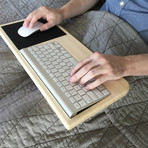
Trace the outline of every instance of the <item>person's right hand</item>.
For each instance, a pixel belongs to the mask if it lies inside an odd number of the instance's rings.
[[[63,16],[59,9],[54,9],[47,7],[43,6],[39,8],[38,9],[33,11],[33,12],[29,14],[27,18],[25,20],[23,25],[26,27],[32,28],[34,25],[38,20],[38,19],[42,18],[48,21],[46,22],[48,23],[46,23],[40,27],[40,31],[43,31],[48,29],[52,27],[61,23],[63,19]]]

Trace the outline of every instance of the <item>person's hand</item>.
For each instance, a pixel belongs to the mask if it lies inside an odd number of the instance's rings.
[[[89,90],[90,90],[95,88],[105,82],[109,80],[116,80],[125,76],[126,66],[126,59],[125,61],[124,57],[111,55],[107,55],[96,52],[97,53],[93,53],[92,55],[85,59],[81,61],[72,69],[71,73],[71,77],[70,82],[73,83],[78,82],[82,85],[86,83],[90,80],[95,79],[95,80],[84,87]]]
[[[29,14],[27,18],[25,20],[23,25],[26,27],[32,28],[37,21],[38,19],[42,18],[48,21],[47,22],[46,24],[45,24],[40,27],[40,31],[43,31],[48,29],[54,26],[55,25],[57,25],[61,23],[63,18],[62,14],[59,9],[55,10],[57,9],[53,9],[48,7],[43,6],[39,8],[38,9],[33,11],[33,12]]]

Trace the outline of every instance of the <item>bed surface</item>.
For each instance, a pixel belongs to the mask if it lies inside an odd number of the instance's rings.
[[[56,115],[52,110],[44,98],[14,56],[4,41],[0,37],[0,147],[9,148],[9,147],[18,148],[29,147],[66,148],[80,147],[84,148],[88,147],[95,148],[146,148],[148,144],[148,77],[126,77],[126,79],[130,85],[130,91],[125,97],[121,99],[75,128],[69,131],[67,131]],[[148,53],[148,47],[132,27],[120,19],[115,16],[105,12],[94,11],[90,11],[76,18],[63,22],[62,26],[85,45],[94,52],[97,51],[108,54],[122,55],[122,56],[126,55],[144,53]],[[0,24],[2,24],[18,20],[23,19],[33,10],[43,5],[46,5],[57,8],[66,3],[69,0],[0,0]]]

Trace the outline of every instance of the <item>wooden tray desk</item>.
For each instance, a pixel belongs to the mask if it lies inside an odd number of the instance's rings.
[[[129,89],[129,85],[127,81],[123,78],[115,81],[109,81],[103,84],[111,93],[111,95],[99,102],[83,111],[74,117],[73,118],[69,118],[53,96],[40,79],[35,72],[24,58],[21,53],[8,36],[2,28],[2,26],[9,25],[7,24],[0,26],[0,34],[4,40],[23,67],[33,81],[40,91],[49,104],[63,124],[64,125],[66,129],[70,130],[83,122],[89,118],[102,110],[107,107],[111,104],[120,99],[128,93]],[[68,52],[72,54],[76,60],[77,59],[79,61],[87,57],[93,53],[86,47],[76,39],[73,36],[60,26],[58,26],[60,29],[64,31],[67,35],[46,41],[46,42],[50,42],[57,41],[68,50]],[[66,42],[68,38],[69,42]],[[16,22],[11,22],[14,23],[18,23]]]

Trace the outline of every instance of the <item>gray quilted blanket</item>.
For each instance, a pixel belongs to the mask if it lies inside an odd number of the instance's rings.
[[[16,59],[4,41],[0,37],[0,148],[16,148],[33,147],[62,148],[76,148],[74,147],[83,148],[144,148],[148,147],[148,77],[126,77],[130,85],[130,90],[128,95],[111,105],[100,113],[97,114],[80,125],[69,131],[66,130],[56,115],[52,110],[37,88]],[[144,53],[148,53],[148,47],[132,27],[122,20],[111,14],[97,10],[98,11],[90,11],[78,17],[66,21],[62,23],[63,27],[94,52],[97,51],[108,54],[122,55],[122,56],[126,55]],[[0,24],[1,24],[25,18],[31,11],[42,5],[46,5],[52,7],[57,8],[65,4],[69,0],[0,0]]]

